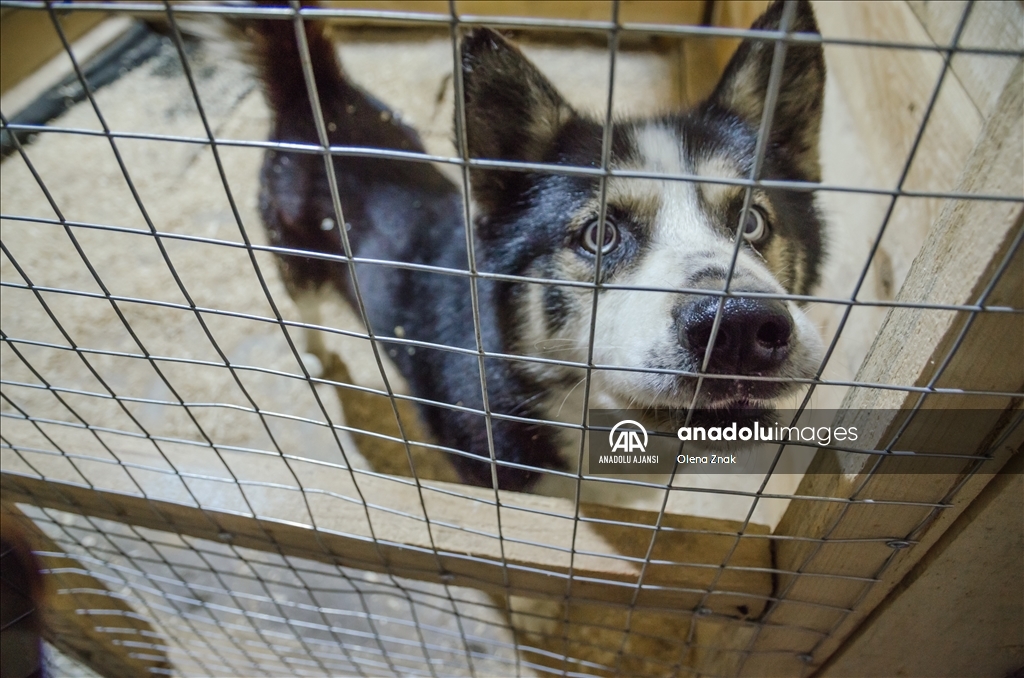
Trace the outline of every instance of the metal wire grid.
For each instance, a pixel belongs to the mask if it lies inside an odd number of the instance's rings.
[[[555,363],[587,369],[586,393],[588,398],[592,370],[630,369],[593,363],[592,347],[586,364],[540,358],[489,353],[482,349],[475,282],[484,278],[514,280],[546,285],[570,285],[592,289],[595,312],[601,289],[623,289],[619,286],[595,282],[590,284],[497,275],[477,270],[473,239],[466,237],[470,257],[466,271],[352,257],[344,229],[340,229],[344,244],[344,255],[302,254],[340,262],[354,262],[430,271],[469,278],[473,292],[478,349],[469,352],[478,357],[484,406],[482,410],[431,402],[394,392],[388,381],[372,333],[349,332],[285,319],[279,312],[255,256],[257,252],[289,253],[280,249],[251,243],[231,192],[218,149],[231,146],[278,149],[322,155],[331,182],[332,200],[339,218],[343,214],[330,160],[331,154],[374,156],[402,161],[451,163],[460,167],[465,189],[471,167],[588,175],[598,177],[603,197],[607,179],[614,177],[712,182],[745,187],[744,213],[748,210],[753,187],[785,188],[802,191],[840,191],[890,196],[890,204],[851,296],[847,299],[740,293],[727,289],[717,292],[672,289],[667,291],[709,294],[719,297],[719,310],[729,296],[763,297],[843,305],[844,315],[830,342],[823,365],[835,349],[838,339],[853,307],[863,305],[916,308],[943,311],[967,311],[970,319],[929,384],[924,386],[900,385],[824,380],[820,372],[812,379],[800,380],[810,386],[802,408],[818,385],[836,385],[888,389],[919,393],[918,409],[928,393],[956,393],[983,396],[1021,396],[1017,393],[943,388],[935,386],[966,335],[967,330],[980,313],[1023,313],[1024,309],[988,305],[988,296],[1022,242],[1020,233],[989,284],[973,305],[951,306],[910,302],[861,300],[857,298],[899,197],[939,198],[1023,202],[1019,195],[982,195],[904,190],[904,185],[954,54],[961,53],[979,54],[999,58],[1021,58],[1021,51],[959,46],[959,40],[973,5],[968,2],[949,46],[916,45],[829,39],[788,31],[794,6],[787,7],[780,32],[774,33],[692,26],[672,26],[622,23],[618,19],[618,3],[613,3],[612,22],[591,22],[487,18],[458,15],[453,4],[448,15],[411,14],[399,12],[314,9],[248,9],[235,6],[165,5],[154,3],[125,3],[116,8],[121,11],[163,14],[172,26],[171,36],[206,134],[205,138],[119,132],[109,128],[61,29],[55,5],[39,2],[3,2],[5,6],[48,10],[90,103],[102,127],[102,131],[42,125],[13,125],[3,116],[3,126],[10,131],[91,135],[106,138],[149,229],[145,230],[66,220],[43,179],[36,173],[27,151],[18,144],[18,153],[35,178],[57,217],[52,219],[16,214],[0,214],[4,220],[62,226],[102,293],[34,285],[5,244],[2,251],[25,282],[3,281],[2,286],[31,292],[63,336],[67,346],[1,334],[5,344],[40,382],[2,381],[6,389],[0,396],[11,409],[2,413],[4,417],[28,422],[55,448],[51,450],[20,444],[18,440],[1,435],[3,448],[14,453],[31,468],[23,453],[59,456],[77,469],[76,464],[91,462],[186,478],[232,484],[238,487],[269,485],[235,476],[222,456],[222,451],[271,456],[283,459],[295,483],[286,488],[301,493],[313,528],[317,528],[307,496],[324,491],[303,486],[291,462],[315,463],[348,472],[359,497],[332,496],[363,506],[372,535],[371,508],[426,523],[435,557],[440,555],[433,543],[433,528],[466,529],[454,524],[431,522],[419,478],[392,480],[418,488],[422,516],[376,504],[359,489],[359,476],[381,476],[372,471],[352,468],[338,434],[342,430],[403,443],[411,459],[411,444],[458,454],[462,452],[407,439],[396,404],[400,400],[443,406],[483,415],[487,420],[494,474],[497,464],[519,466],[494,459],[491,419],[525,420],[519,417],[491,412],[486,403],[486,385],[482,366],[485,358]],[[317,101],[317,93],[309,69],[309,56],[302,24],[306,20],[350,16],[389,22],[418,23],[449,26],[454,60],[458,63],[457,40],[461,27],[487,24],[508,27],[599,31],[607,35],[609,50],[609,88],[605,118],[601,169],[470,159],[465,142],[461,72],[454,68],[458,158],[377,149],[329,147],[319,106],[314,105],[320,146],[217,138],[207,120],[176,22],[176,14],[213,14],[239,16],[273,16],[294,22],[302,54],[311,101]],[[807,41],[854,46],[937,51],[943,56],[943,65],[895,190],[873,189],[761,180],[756,166],[749,179],[738,180],[617,170],[608,167],[612,106],[619,35],[630,32],[727,37],[751,37],[775,41],[775,61],[758,142],[758,166],[763,157],[765,131],[770,127],[786,46]],[[345,670],[368,676],[378,672],[420,675],[446,675],[456,666],[475,676],[479,672],[473,661],[495,661],[496,653],[478,650],[482,642],[512,650],[530,648],[529,643],[517,638],[505,644],[466,632],[467,622],[480,623],[483,619],[465,608],[473,604],[481,609],[501,610],[501,604],[466,601],[464,591],[445,585],[432,588],[388,574],[385,585],[376,587],[408,607],[408,615],[395,616],[372,611],[367,601],[369,587],[367,577],[340,567],[328,568],[326,585],[312,586],[303,575],[322,574],[323,566],[282,556],[276,566],[292,579],[291,592],[307,595],[308,604],[281,603],[273,594],[270,580],[259,574],[255,563],[265,555],[230,546],[181,537],[178,546],[198,558],[216,583],[204,587],[176,574],[182,565],[171,562],[155,544],[171,535],[155,535],[138,528],[85,517],[94,534],[119,536],[149,547],[148,552],[157,556],[141,556],[105,537],[106,549],[87,542],[88,537],[75,536],[49,511],[34,511],[30,516],[56,533],[54,537],[94,575],[124,584],[132,589],[132,601],[142,605],[151,619],[159,619],[168,637],[179,640],[187,635],[189,640],[176,647],[198,670],[213,673],[241,668],[272,672],[271,666],[287,666],[289,671],[300,671],[301,657],[305,657],[311,674]],[[120,138],[207,145],[211,150],[242,239],[242,243],[158,230],[148,216],[142,200],[119,153],[117,143]],[[390,398],[401,435],[395,437],[335,423],[314,388],[310,387],[324,420],[302,418],[261,408],[237,375],[248,370],[317,384],[340,386]],[[274,317],[200,306],[194,303],[163,247],[163,240],[181,240],[210,245],[245,249]],[[75,237],[78,228],[152,236],[187,303],[181,304],[111,294]],[[382,390],[334,382],[309,375],[289,331],[309,328],[369,340],[386,387]],[[151,354],[117,305],[125,303],[143,304],[193,313],[219,357],[221,362]],[[231,362],[203,321],[209,314],[278,325],[302,373],[298,374]],[[107,300],[138,347],[139,352],[114,351],[77,345],[45,300],[48,293]],[[185,401],[161,370],[161,364],[174,362],[226,369],[249,402],[249,407],[220,403],[197,403]],[[222,445],[204,431],[193,410],[204,407],[225,407],[241,409],[257,416],[272,442],[273,451]],[[172,393],[174,401],[119,395],[89,363],[90,355],[119,357],[146,361]],[[278,445],[268,420],[275,418],[290,419],[325,428],[333,434],[344,463],[335,464],[289,453]],[[662,524],[666,508],[668,491],[654,526],[595,519],[580,515],[579,484],[584,477],[580,466],[575,473],[560,473],[577,481],[574,520],[576,524],[591,521],[650,529],[651,535],[646,555],[641,559],[619,556],[638,563],[641,569],[631,604],[627,606],[627,623],[613,666],[578,666],[582,669],[618,670],[625,655],[628,638],[642,633],[630,628],[638,594],[646,585],[643,577],[649,565],[698,565],[655,560],[651,555],[657,534],[678,530]],[[102,386],[104,393],[53,385],[18,347],[31,346],[73,352]],[[125,405],[131,403],[179,407],[187,413],[203,440],[173,439],[149,433]],[[232,475],[229,479],[179,470],[161,448],[161,442],[204,447],[215,452]],[[729,562],[741,539],[768,538],[746,532],[757,503],[766,499],[794,499],[824,501],[819,497],[801,497],[766,493],[770,472],[756,492],[731,492],[750,500],[750,509],[740,532],[724,534],[736,539],[732,550],[721,565],[710,566],[718,572],[711,587],[700,591],[705,600],[718,591],[717,584],[724,571],[748,569]],[[70,395],[109,399],[133,422],[140,432],[107,427],[85,420],[65,397]],[[516,567],[504,560],[504,542],[508,540],[567,551],[570,556],[570,568],[566,580],[566,599],[573,597],[573,565],[576,555],[591,555],[576,548],[574,529],[572,542],[567,548],[504,536],[501,529],[501,503],[496,491],[493,500],[477,499],[473,500],[497,514],[497,533],[475,532],[478,537],[499,540],[508,591],[507,572]],[[50,392],[71,416],[72,421],[35,417],[19,405],[10,388],[40,389]],[[122,460],[100,433],[150,441],[170,470]],[[44,430],[44,425],[87,430],[110,455],[108,459],[66,450]],[[461,649],[455,653],[427,640],[426,631],[452,635],[451,631],[420,623],[416,612],[430,608],[452,616]],[[213,564],[215,556],[222,557],[225,549],[239,562],[246,564],[248,582],[257,586],[259,593],[244,593]],[[525,661],[517,651],[503,656],[507,668],[519,675],[525,667],[538,671],[577,675],[565,650],[569,640],[563,635],[562,665],[560,672]],[[363,612],[351,613],[352,601],[339,610],[323,602],[323,591],[338,592],[343,581]],[[261,627],[247,611],[246,604],[254,601],[274,607],[276,630]],[[773,571],[777,574],[826,577],[863,582],[863,596],[886,568],[869,578],[804,572],[802,567],[792,572]],[[679,660],[666,666],[674,674],[690,671],[681,664],[686,651],[695,644],[692,635],[684,639],[658,638],[679,647]],[[240,619],[232,624],[195,616],[182,602],[206,612],[228,610]],[[933,513],[949,506],[959,487],[938,503],[896,501],[875,503],[928,507]],[[296,630],[293,616],[298,609],[312,614],[320,621],[303,623],[302,629],[314,628],[320,633],[314,638]],[[403,624],[415,633],[415,640],[397,638],[382,631],[379,625],[392,622]],[[331,621],[339,614],[359,617],[367,626],[362,635]],[[758,630],[772,625],[771,614],[775,606],[786,598],[789,588],[768,599],[769,610],[755,625]],[[461,349],[390,336],[387,341],[408,346],[457,351]],[[222,635],[231,649],[219,647],[203,636],[214,628],[231,631]],[[880,539],[848,540],[829,539],[830,532],[820,539],[789,537],[813,542],[819,548],[826,542],[876,542]],[[75,3],[75,10],[110,10],[111,6],[104,3]],[[195,594],[200,590],[230,601],[226,606],[205,601]],[[834,609],[838,626],[850,609],[807,603],[800,604]],[[735,378],[735,375],[717,375],[666,370],[671,373],[706,378]],[[166,567],[172,576],[157,579],[150,573],[154,564]],[[539,420],[548,425],[584,429],[587,422],[576,424]],[[230,632],[250,633],[259,640],[237,642]],[[662,485],[621,479],[614,482],[667,489]],[[848,507],[859,502],[856,495],[848,499],[830,499]],[[686,492],[719,491],[691,486]],[[372,642],[373,647],[353,640],[354,635]],[[138,494],[148,498],[145,489],[135,481]],[[257,510],[247,501],[249,515],[258,516]],[[754,653],[755,634],[745,652]],[[202,509],[202,504],[189,489],[192,501]],[[506,594],[505,606],[512,610],[512,598]],[[92,488],[85,472],[77,474]],[[447,660],[438,660],[437,653],[448,653]],[[358,311],[365,320],[365,312],[360,301]],[[538,511],[539,516],[563,517]],[[892,450],[898,434],[885,450]],[[281,643],[290,644],[287,651],[281,650]],[[464,663],[455,662],[455,654],[464,659]],[[803,629],[824,636],[819,630]],[[602,199],[601,229],[604,226]],[[438,558],[438,571],[443,571]]]
[[[498,639],[500,627],[492,616],[480,616],[480,601],[438,594],[437,587],[409,580],[399,589],[376,574],[283,557],[234,546],[228,539],[220,543],[184,537],[90,517],[81,518],[58,511],[31,508],[26,512],[67,551],[47,555],[58,559],[67,554],[75,555],[75,565],[115,590],[107,595],[133,600],[174,645],[164,646],[180,670],[221,676],[231,672],[263,672],[288,675],[321,675],[341,670],[364,675],[375,670],[423,675],[448,675],[463,668],[474,656],[491,668],[513,665],[512,644]],[[454,615],[476,624],[477,636],[416,620],[417,609],[441,619]]]

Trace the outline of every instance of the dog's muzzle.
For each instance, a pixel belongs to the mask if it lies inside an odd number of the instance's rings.
[[[711,374],[730,374],[739,376],[770,376],[777,373],[789,357],[794,339],[794,321],[785,304],[777,300],[750,298],[727,298],[722,305],[721,317],[709,358],[706,371]],[[676,314],[679,341],[688,354],[692,365],[703,366],[719,305],[719,297],[702,297],[682,305]],[[724,379],[713,379],[706,384],[707,395],[714,399],[734,397],[739,398],[767,398],[778,394],[780,385],[770,382],[744,382],[742,389],[737,382]]]

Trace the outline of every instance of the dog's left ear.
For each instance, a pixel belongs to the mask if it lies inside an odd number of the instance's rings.
[[[820,181],[820,165],[818,147],[824,96],[825,64],[821,44],[791,43],[786,48],[784,67],[771,127],[771,142],[787,149],[809,180]],[[741,44],[732,58],[709,101],[733,111],[752,126],[759,127],[762,119],[775,46],[775,41],[746,39]],[[796,9],[790,30],[794,32],[820,33],[809,0],[796,0]],[[754,30],[779,31],[785,4],[784,0],[777,0],[750,26]]]
[[[469,154],[473,158],[528,162],[542,162],[559,130],[576,114],[546,77],[525,57],[519,49],[493,30],[480,27],[467,34],[461,43],[461,54],[465,99],[466,132]],[[522,173],[480,169],[472,172],[474,198],[487,209],[499,209],[501,201],[516,191],[515,182],[523,177]]]

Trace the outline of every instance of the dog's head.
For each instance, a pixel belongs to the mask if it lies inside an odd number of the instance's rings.
[[[811,193],[754,187],[737,249],[746,188],[727,181],[750,179],[768,91],[775,41],[748,39],[740,45],[711,97],[690,111],[657,117],[614,121],[609,160],[612,169],[726,179],[727,183],[655,178],[610,177],[605,186],[606,219],[601,227],[602,186],[598,177],[477,167],[470,173],[476,230],[489,267],[496,272],[580,283],[593,283],[599,254],[602,289],[597,300],[593,345],[594,378],[606,406],[687,408],[693,399],[699,370],[710,374],[769,379],[707,378],[696,397],[699,410],[764,407],[793,388],[785,379],[812,377],[818,366],[822,346],[816,330],[796,304],[755,294],[806,294],[817,282],[822,246],[822,223]],[[476,29],[463,42],[466,130],[471,158],[601,168],[603,125],[576,112],[531,62],[496,32]],[[822,112],[825,69],[820,44],[792,43],[787,46],[760,178],[819,182],[818,139]],[[543,357],[587,363],[594,304],[591,287],[517,282],[504,288],[511,311],[504,330],[518,352]],[[581,370],[536,363],[530,367],[536,377],[573,386],[581,377]],[[810,4],[800,1],[792,23],[793,31],[818,32]],[[778,31],[784,4],[778,1],[752,27]],[[712,350],[707,350],[717,314],[720,318]],[[721,297],[727,281],[734,296]]]

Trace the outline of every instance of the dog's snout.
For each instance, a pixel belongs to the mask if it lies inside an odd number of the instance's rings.
[[[747,298],[727,298],[723,305],[721,319],[708,366],[709,371],[715,373],[755,374],[770,371],[780,366],[788,356],[793,330],[793,320],[785,305],[781,301]],[[695,364],[702,365],[711,336],[719,301],[718,297],[705,297],[683,306],[678,316],[680,325],[679,334],[680,343],[689,351]]]

